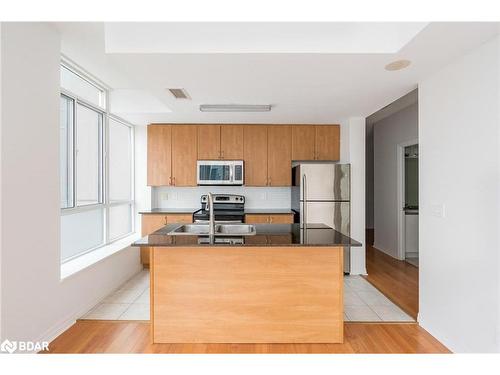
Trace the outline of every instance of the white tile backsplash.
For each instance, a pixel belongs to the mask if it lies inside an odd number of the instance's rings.
[[[286,209],[290,208],[291,191],[291,187],[252,187],[238,186],[174,187],[165,186],[163,187],[152,187],[151,192],[151,208],[192,208],[200,207],[200,196],[209,192],[215,193],[238,194],[246,197],[245,208],[275,208]]]

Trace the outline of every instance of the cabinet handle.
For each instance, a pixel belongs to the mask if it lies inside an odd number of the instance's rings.
[[[173,183],[172,185],[175,186],[175,177],[176,176],[172,177]]]
[[[172,178],[170,175],[169,180],[169,185],[172,185]]]
[[[166,217],[165,215],[164,220],[166,226],[168,224],[167,220],[167,216]]]
[[[269,185],[270,187],[272,183],[272,179],[270,176],[269,178]]]
[[[269,223],[272,223],[273,221],[273,219],[270,215],[269,219]]]

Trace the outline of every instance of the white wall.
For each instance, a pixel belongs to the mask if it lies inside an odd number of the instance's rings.
[[[374,229],[374,159],[373,128],[374,124],[367,122],[366,129],[366,135],[365,156],[366,164],[365,168],[366,172],[365,174],[366,182],[366,229]]]
[[[398,183],[397,147],[400,143],[418,139],[418,104],[415,103],[393,114],[374,124],[374,236],[374,247],[396,258],[398,257],[398,197],[397,193]]]
[[[420,304],[419,320],[421,325],[454,352],[487,352],[500,351],[499,318],[499,180],[499,109],[500,97],[499,92],[500,40],[496,38],[455,61],[420,83],[419,92],[420,175],[419,179],[420,199]]]
[[[50,25],[43,23],[3,23],[1,37],[2,100],[1,139],[1,178],[3,182],[1,194],[1,291],[1,337],[13,340],[50,340],[70,325],[88,309],[140,269],[138,249],[128,248],[64,280],[60,280],[59,143],[59,66],[60,56],[59,35]]]

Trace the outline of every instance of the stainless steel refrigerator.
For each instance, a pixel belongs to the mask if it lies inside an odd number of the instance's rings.
[[[307,223],[319,224],[323,223],[345,235],[350,236],[350,164],[316,163],[309,164],[305,163],[294,167],[292,171],[292,178],[291,207],[297,213],[295,221],[300,223],[302,232],[306,241],[305,236],[322,236],[321,229],[314,230],[307,228]],[[344,250],[344,273],[350,273],[350,250],[347,246]]]

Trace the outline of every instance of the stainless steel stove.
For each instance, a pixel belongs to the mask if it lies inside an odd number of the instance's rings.
[[[225,194],[213,194],[214,202],[214,214],[216,222],[221,222],[244,223],[244,211],[245,197],[241,195]],[[201,195],[201,209],[197,211],[193,214],[193,222],[209,222],[209,218],[208,195]]]

